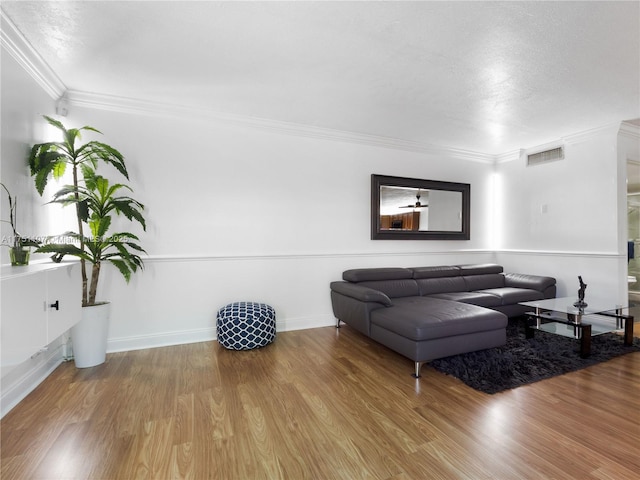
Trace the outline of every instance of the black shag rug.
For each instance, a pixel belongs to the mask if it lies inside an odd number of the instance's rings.
[[[457,378],[472,388],[490,394],[496,393],[541,380],[581,369],[627,353],[640,351],[640,339],[636,337],[632,346],[624,346],[623,337],[614,333],[600,335],[592,338],[591,347],[591,355],[585,359],[579,357],[580,341],[544,332],[536,331],[533,339],[525,339],[524,318],[510,319],[507,329],[507,343],[503,346],[434,360],[428,363],[437,370]]]

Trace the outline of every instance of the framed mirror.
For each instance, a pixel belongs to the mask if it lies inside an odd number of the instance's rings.
[[[398,240],[470,240],[470,184],[379,175],[373,174],[371,185],[371,238],[375,240],[387,239]]]

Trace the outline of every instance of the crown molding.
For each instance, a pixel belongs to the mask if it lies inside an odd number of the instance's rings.
[[[381,136],[371,135],[307,125],[254,117],[223,113],[209,109],[183,106],[87,92],[69,90],[64,94],[70,106],[105,110],[131,114],[160,116],[178,118],[196,119],[253,128],[283,134],[326,140],[346,142],[433,155],[442,155],[459,159],[484,163],[495,163],[495,156],[483,153]]]
[[[445,156],[462,160],[490,164],[504,163],[520,159],[522,150],[516,150],[499,154],[490,154],[388,137],[358,133],[321,127],[225,113],[199,107],[190,107],[80,91],[68,90],[63,97],[73,106],[132,114],[203,120],[259,129],[282,134],[334,141],[338,141],[426,154]],[[640,135],[640,126],[625,122],[617,122],[565,136],[544,144],[528,147],[524,151],[544,150],[545,147],[579,143],[606,133],[614,134],[619,133],[636,138]]]
[[[495,163],[497,164],[509,162],[521,159],[520,158],[521,150],[513,150],[515,151],[506,152],[495,156]]]
[[[25,70],[44,90],[52,99],[56,100],[62,96],[67,88],[61,80],[51,68],[34,49],[19,31],[0,7],[0,43],[3,49],[21,65]]]
[[[580,143],[587,141],[595,137],[608,134],[615,138],[620,130],[621,122],[615,122],[609,124],[587,130],[564,136],[559,140],[568,145]]]
[[[629,137],[633,139],[640,139],[640,125],[633,124],[628,122],[622,122],[619,133],[624,136]]]

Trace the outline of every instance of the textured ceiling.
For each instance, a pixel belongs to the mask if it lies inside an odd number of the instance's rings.
[[[2,10],[70,90],[210,109],[220,113],[262,118],[494,154],[542,144],[573,133],[640,117],[640,2],[331,2],[93,1],[2,1]]]

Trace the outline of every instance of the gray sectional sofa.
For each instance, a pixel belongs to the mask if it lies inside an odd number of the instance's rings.
[[[330,283],[332,305],[338,328],[341,321],[415,362],[415,377],[419,377],[423,363],[439,358],[499,346],[506,343],[506,329],[508,318],[522,315],[527,309],[517,303],[556,297],[556,279],[551,277],[509,273],[503,273],[503,267],[495,264],[434,266],[411,268],[371,268],[348,270],[343,273],[343,280]]]

